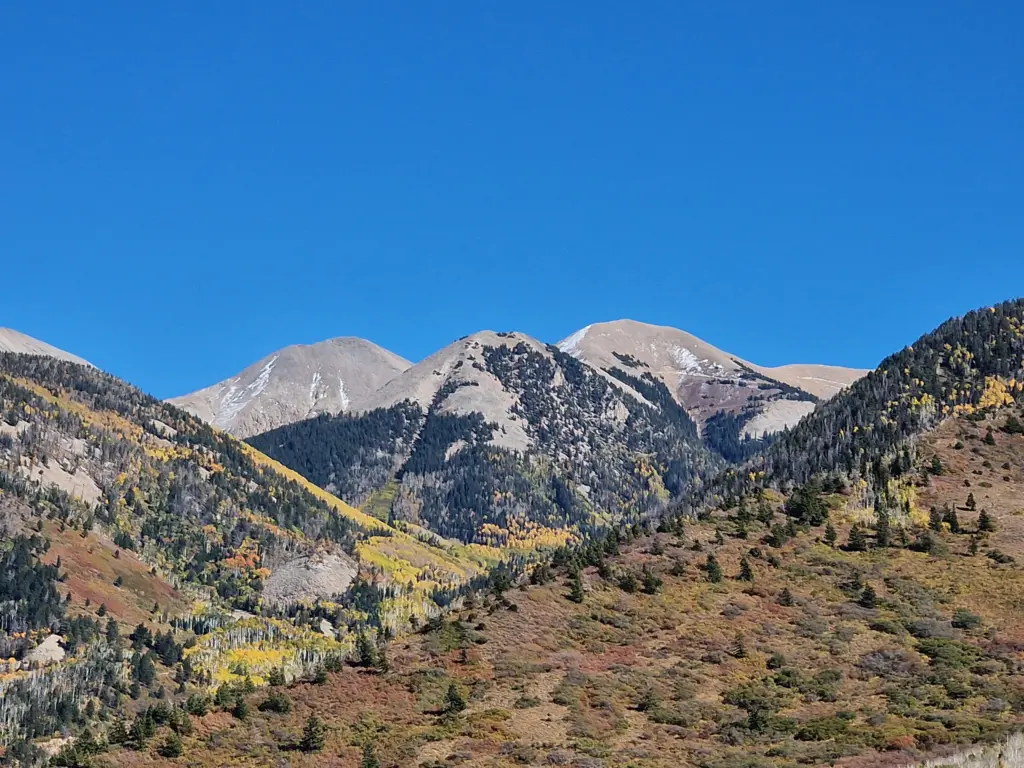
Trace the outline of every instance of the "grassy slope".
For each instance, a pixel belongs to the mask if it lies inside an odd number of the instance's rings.
[[[187,754],[204,765],[265,765],[286,757],[294,765],[358,765],[362,741],[374,739],[383,765],[778,766],[836,763],[850,767],[904,765],[963,743],[1000,738],[1024,720],[1024,572],[1016,563],[999,563],[986,554],[995,549],[1024,562],[1024,437],[996,434],[996,447],[983,444],[984,427],[958,417],[922,439],[921,462],[938,453],[948,472],[918,489],[918,504],[964,502],[969,481],[981,508],[987,504],[999,527],[968,554],[976,513],[958,511],[965,534],[940,533],[940,555],[896,548],[852,553],[822,543],[823,528],[809,529],[776,550],[760,542],[766,529],[755,522],[746,540],[734,537],[735,525],[724,515],[687,526],[684,539],[667,533],[634,541],[609,562],[617,573],[650,566],[665,582],[659,594],[627,593],[589,568],[583,576],[587,596],[581,606],[567,600],[567,579],[507,593],[515,608],[478,606],[462,611],[462,635],[449,624],[444,630],[405,639],[392,645],[392,672],[380,676],[350,669],[332,675],[325,686],[300,685],[288,691],[297,706],[289,716],[257,714],[245,725],[222,714],[206,716]],[[281,750],[311,712],[323,716],[331,727],[325,752],[311,756]],[[855,497],[830,497],[840,543],[847,540],[851,521],[862,515]],[[735,705],[744,689],[774,703],[762,727],[752,729],[748,712]],[[456,680],[471,702],[457,719],[436,714],[451,680]],[[714,551],[727,577],[721,584],[709,583],[700,567]],[[751,558],[755,582],[737,581],[740,556],[757,546],[763,556]],[[103,759],[115,765],[160,764],[151,756],[120,752]],[[967,609],[981,619],[976,628],[956,629],[948,623],[957,609]],[[871,586],[879,596],[876,608],[862,607],[855,583]],[[936,637],[950,661],[937,663],[923,652]],[[716,528],[725,532],[724,544],[715,544]],[[788,587],[793,604],[781,596]]]

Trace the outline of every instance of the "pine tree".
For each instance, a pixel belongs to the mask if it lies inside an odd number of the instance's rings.
[[[243,699],[239,698],[232,710],[232,714],[237,720],[244,721],[248,720],[250,713],[250,708],[247,702]]]
[[[326,741],[326,726],[318,717],[312,715],[308,718],[300,743],[300,748],[306,752],[314,752],[322,750]]]
[[[663,584],[662,580],[652,571],[650,567],[645,565],[643,569],[642,582],[642,588],[644,593],[653,595],[659,592]]]
[[[740,572],[737,578],[741,581],[752,582],[754,581],[755,575],[748,558],[744,555],[740,560]]]
[[[360,629],[357,635],[356,642],[356,654],[357,664],[362,667],[367,668],[375,667],[377,662],[376,655],[376,648],[369,638],[364,630]]]
[[[385,645],[380,645],[377,650],[377,658],[376,669],[382,673],[386,673],[390,671],[390,664]]]
[[[938,508],[933,506],[930,511],[929,520],[929,528],[934,531],[941,532],[942,530],[943,515]]]
[[[733,644],[730,650],[732,656],[738,659],[746,658],[747,652],[744,635],[740,634],[736,634]]]
[[[937,455],[932,458],[930,469],[931,474],[936,476],[940,476],[944,473],[944,469],[941,461]]]
[[[584,602],[584,592],[580,569],[575,569],[571,575],[569,600],[578,604]]]
[[[159,749],[159,754],[164,757],[170,759],[178,757],[183,754],[183,745],[180,737],[176,732],[171,731],[164,742]]]
[[[880,548],[888,548],[891,544],[891,527],[888,514],[884,511],[879,511],[876,523],[876,546]]]
[[[286,682],[283,670],[279,667],[275,667],[270,670],[268,677],[268,684],[273,687],[285,685]]]
[[[977,507],[975,498],[973,492],[969,492],[965,505],[966,509],[970,511],[974,511]]]
[[[823,539],[826,544],[831,547],[835,546],[837,539],[837,533],[830,520],[826,526]]]
[[[847,550],[855,552],[862,552],[867,550],[867,543],[865,535],[859,525],[855,524],[851,528],[847,544]]]
[[[723,571],[714,554],[708,554],[705,568],[707,575],[709,581],[713,583],[719,583],[723,581]]]
[[[788,587],[784,587],[778,598],[778,603],[783,606],[788,607],[793,606],[795,602],[794,596]]]
[[[716,529],[715,538],[714,540],[716,545],[723,545],[725,542],[721,529]]]
[[[951,532],[957,534],[961,532],[961,529],[955,506],[950,505],[946,505],[945,511],[943,517],[943,521],[948,525]]]
[[[454,682],[451,682],[447,691],[445,699],[445,713],[454,714],[463,711],[466,707],[466,701]]]
[[[993,532],[997,529],[994,520],[985,509],[982,509],[978,519],[978,532]]]
[[[375,749],[372,743],[368,741],[363,746],[362,760],[360,764],[361,768],[381,768],[381,764],[376,755]]]
[[[876,607],[877,603],[877,596],[871,585],[866,585],[861,592],[858,602],[862,607],[872,609]]]
[[[993,446],[996,444],[993,433],[992,427],[990,425],[987,429],[986,434],[983,441],[986,445]]]

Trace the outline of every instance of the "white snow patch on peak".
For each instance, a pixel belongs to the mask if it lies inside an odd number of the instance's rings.
[[[561,342],[556,345],[563,352],[569,354],[575,354],[578,350],[578,346],[586,336],[587,332],[591,329],[592,325],[588,325],[575,332]]]
[[[345,382],[339,377],[339,399],[342,412],[349,410],[350,400],[345,388]]]
[[[315,404],[319,398],[317,392],[318,387],[321,382],[321,375],[319,371],[315,371],[310,388],[310,398],[311,404]]]
[[[680,367],[680,371],[684,371],[688,373],[695,373],[701,371],[701,361],[690,350],[677,346],[672,346],[670,351],[675,362]]]
[[[266,388],[278,356],[274,355],[263,367],[255,379],[241,390],[233,383],[221,399],[220,407],[213,425],[223,429],[229,429],[235,418],[243,409],[263,392]]]

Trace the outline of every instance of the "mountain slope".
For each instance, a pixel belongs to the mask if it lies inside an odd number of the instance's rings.
[[[232,378],[190,394],[174,398],[170,401],[211,424],[240,437],[245,437],[322,413],[335,414],[348,410],[352,402],[364,398],[410,366],[408,361],[366,340],[348,337],[343,337],[308,345],[293,345],[280,350],[253,364]]]
[[[88,361],[44,342],[38,340],[12,329],[0,328],[0,352],[5,352],[36,355],[42,355],[84,365],[91,365]]]
[[[961,764],[949,757],[964,745],[998,743],[1024,726],[1024,567],[1024,435],[1017,431],[1024,412],[1017,404],[993,408],[981,422],[963,412],[922,435],[922,460],[907,470],[939,511],[957,510],[957,522],[908,521],[906,547],[897,528],[887,544],[872,535],[856,544],[865,514],[857,486],[802,490],[788,499],[770,490],[694,520],[673,521],[657,532],[631,529],[558,554],[511,588],[469,598],[450,615],[390,644],[387,672],[352,667],[330,672],[323,684],[299,683],[282,691],[294,705],[288,713],[260,709],[266,693],[245,694],[252,716],[243,725],[211,714],[195,736],[185,736],[185,756],[200,765],[272,765],[290,758],[311,713],[327,725],[323,750],[302,755],[303,765],[443,766],[510,768],[516,765],[753,768],[839,765],[848,768],[904,768],[932,758],[931,766]],[[121,750],[106,756],[109,765],[168,764],[144,747],[143,754]],[[821,508],[821,520],[800,520],[801,506]],[[982,504],[993,517],[991,529],[982,530]],[[1018,765],[998,760],[998,747],[985,765]],[[965,494],[973,489],[979,508],[971,510]],[[933,474],[933,453],[942,463],[941,474]]]
[[[737,493],[750,486],[751,473],[759,474],[761,483],[777,486],[805,483],[814,476],[834,471],[867,483],[879,496],[898,496],[902,475],[916,455],[916,436],[956,414],[976,414],[982,418],[987,410],[1011,403],[1024,392],[1024,299],[1017,299],[949,320],[908,347],[884,360],[879,367],[827,402],[740,471],[727,474],[711,487],[727,493]]]
[[[381,509],[375,501],[387,495],[381,514],[423,524],[441,534],[469,541],[503,544],[556,531],[577,531],[612,520],[649,513],[706,471],[720,464],[701,446],[693,423],[660,382],[647,374],[604,373],[522,334],[485,331],[458,341],[404,372],[371,396],[352,405],[359,414],[309,420],[250,438],[251,444],[340,496]]]
[[[296,675],[352,650],[351,625],[371,623],[382,632],[400,630],[435,613],[507,555],[446,540],[410,525],[398,528],[359,512],[240,441],[96,369],[43,356],[0,352],[0,619],[0,747],[87,722],[98,708],[131,713],[166,697],[166,688],[190,682],[201,691],[220,681],[264,680],[273,665]],[[135,625],[132,654],[124,654],[121,638]],[[190,638],[189,654],[180,644]]]
[[[812,410],[816,399],[829,397],[867,372],[831,366],[795,365],[773,368],[760,367],[725,352],[684,331],[669,327],[651,325],[630,320],[620,320],[587,326],[564,339],[558,346],[564,351],[606,372],[614,368],[648,372],[663,382],[675,398],[699,424],[703,425],[720,412],[741,416],[740,427],[756,417],[753,429],[744,430],[756,437],[791,426]]]

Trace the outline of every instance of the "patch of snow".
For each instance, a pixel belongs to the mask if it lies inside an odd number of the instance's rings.
[[[236,385],[239,378],[235,379],[221,400],[217,415],[213,422],[214,426],[224,429],[229,428],[237,415],[266,389],[278,355],[274,355],[264,366],[254,380],[240,391]]]
[[[350,399],[345,388],[345,382],[339,377],[339,398],[341,410],[345,411],[348,410],[350,403]]]
[[[317,388],[321,381],[321,375],[319,371],[315,371],[310,388],[310,400],[313,405],[318,401]]]
[[[696,356],[693,352],[685,348],[677,346],[671,346],[669,351],[674,361],[679,367],[678,371],[681,377],[685,375],[698,376],[704,375],[703,370],[708,361],[699,359]]]
[[[583,328],[575,332],[561,342],[557,345],[560,350],[567,354],[575,354],[578,350],[578,346],[592,326],[588,325]]]

